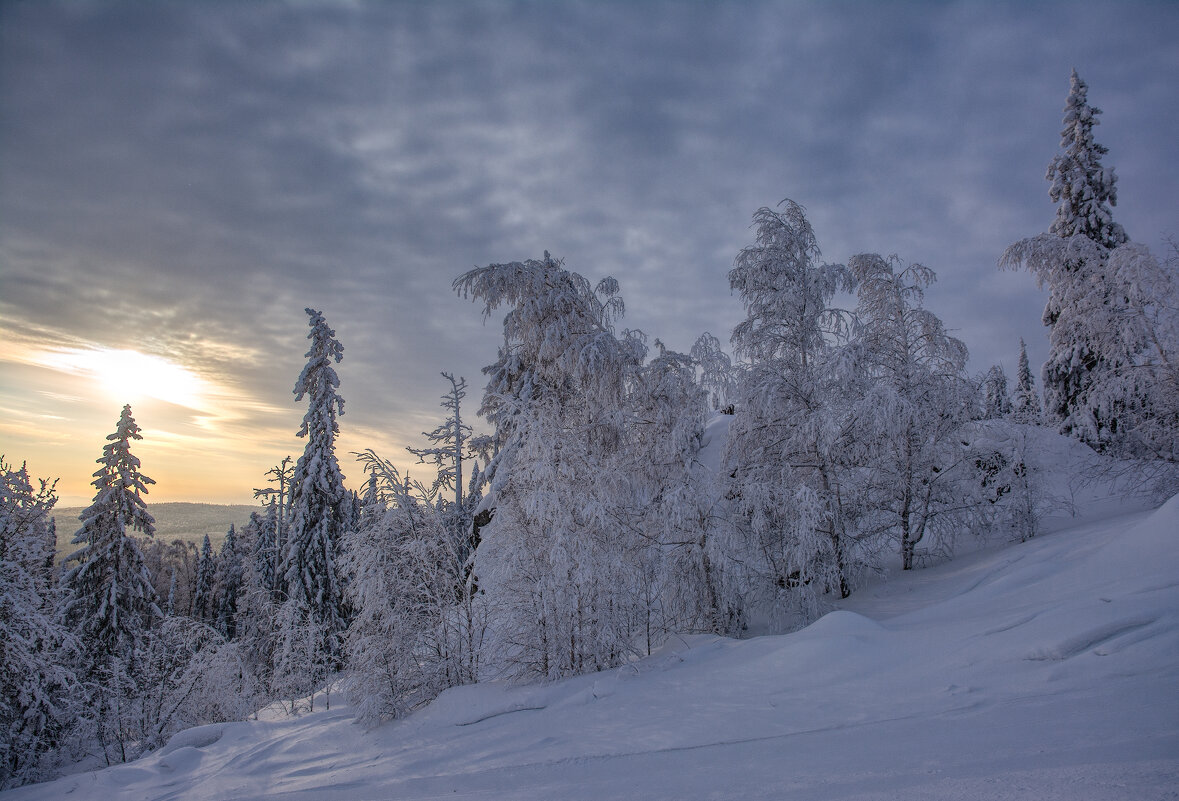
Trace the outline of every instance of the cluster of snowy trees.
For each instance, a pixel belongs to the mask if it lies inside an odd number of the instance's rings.
[[[56,501],[52,485],[43,480],[35,487],[25,471],[0,463],[4,490],[0,502],[0,680],[4,685],[0,703],[0,788],[47,777],[63,762],[92,755],[106,762],[124,761],[163,744],[175,731],[212,720],[238,719],[252,711],[252,678],[232,644],[216,629],[192,617],[163,612],[135,532],[150,539],[155,524],[142,499],[152,480],[142,473],[130,443],[142,437],[129,407],[125,407],[94,474],[95,500],[81,515],[82,525],[71,541],[78,548],[56,567],[56,531],[50,513]]]
[[[240,533],[231,527],[216,555],[207,535],[195,560],[181,543],[169,548],[154,541],[154,521],[143,500],[153,482],[142,470],[131,444],[143,438],[129,406],[125,406],[94,473],[95,496],[71,542],[78,547],[56,567],[56,530],[49,514],[57,499],[49,482],[34,486],[26,471],[0,462],[4,490],[0,502],[0,680],[4,684],[0,712],[0,788],[46,777],[63,761],[90,757],[109,763],[131,759],[163,744],[175,731],[204,723],[245,718],[269,699],[304,697],[344,664],[343,637],[349,615],[335,562],[344,530],[355,528],[356,496],[346,492],[334,453],[335,415],[344,405],[336,393],[339,382],[330,362],[339,360],[343,351],[319,313],[309,309],[312,346],[295,390],[297,399],[310,398],[301,432],[309,440],[303,456],[283,480],[282,506],[276,499]]]
[[[727,279],[746,309],[731,338],[737,362],[706,332],[686,354],[624,327],[620,285],[612,277],[593,283],[552,257],[476,268],[455,280],[454,290],[502,318],[502,343],[477,409],[490,433],[477,436],[465,416],[466,380],[444,372],[443,421],[411,453],[437,473],[431,482],[414,481],[372,450],[356,455],[365,477],[360,492],[347,490],[334,446],[344,405],[335,368],[344,351],[321,313],[308,308],[311,344],[294,395],[307,403],[302,457],[277,464],[249,525],[230,529],[220,550],[157,543],[143,498],[150,483],[130,449],[141,433],[126,407],[99,463],[95,496],[62,569],[54,564],[53,486],[0,463],[0,660],[0,787],[42,778],[61,760],[89,751],[109,762],[133,758],[187,725],[241,717],[273,701],[296,713],[338,686],[366,725],[407,714],[447,688],[491,678],[554,679],[622,664],[680,632],[734,635],[799,626],[891,562],[908,571],[949,553],[955,537],[1001,529],[1023,539],[1035,535],[1045,499],[1027,452],[1026,425],[1054,425],[1097,448],[1171,470],[1179,453],[1179,395],[1176,255],[1161,263],[1113,223],[1114,172],[1101,166],[1085,84],[1074,74],[1061,148],[1048,173],[1059,214],[1049,232],[1011,245],[1001,264],[1028,267],[1051,293],[1044,318],[1051,344],[1040,396],[1023,341],[1014,387],[999,366],[970,377],[966,348],[923,303],[933,270],[871,252],[826,264],[803,207],[789,200],[754,213],[755,242],[739,252]]]

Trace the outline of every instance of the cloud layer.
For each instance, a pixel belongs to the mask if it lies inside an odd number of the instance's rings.
[[[806,206],[829,260],[873,250],[929,265],[940,275],[927,301],[969,343],[975,371],[999,361],[1013,372],[1020,335],[1042,360],[1041,298],[1028,276],[998,273],[993,265],[1007,243],[1047,228],[1053,214],[1042,172],[1055,151],[1070,68],[1076,66],[1105,114],[1097,133],[1120,177],[1118,218],[1131,235],[1153,246],[1177,231],[1179,11],[1171,4],[562,3],[178,4],[36,2],[0,5],[0,319],[11,341],[135,349],[167,358],[230,390],[233,423],[205,426],[207,440],[238,482],[301,447],[291,436],[301,414],[290,393],[305,350],[305,306],[322,309],[344,344],[345,447],[396,452],[434,425],[444,369],[481,384],[479,368],[494,357],[499,327],[450,291],[452,278],[473,266],[555,253],[588,277],[617,276],[628,304],[627,323],[684,350],[705,329],[726,338],[742,311],[724,279],[756,208],[790,197]],[[89,412],[51,398],[71,393],[58,379],[9,359],[0,364],[9,457],[34,459],[39,425],[91,430],[95,458],[119,411]],[[191,480],[220,500],[241,499],[250,489],[207,477]],[[176,478],[159,496],[196,499]],[[165,414],[140,422],[147,432],[171,430]],[[84,479],[69,479],[70,490],[85,495]]]

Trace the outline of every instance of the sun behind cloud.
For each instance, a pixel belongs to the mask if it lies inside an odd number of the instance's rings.
[[[202,409],[208,389],[206,383],[196,374],[184,367],[159,356],[123,349],[67,349],[43,354],[39,363],[50,368],[92,379],[114,401],[132,404],[146,398],[152,398],[192,409]]]

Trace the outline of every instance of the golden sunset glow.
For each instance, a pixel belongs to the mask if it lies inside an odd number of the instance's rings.
[[[46,367],[93,379],[113,401],[133,404],[147,397],[194,409],[201,408],[207,389],[205,382],[190,370],[160,357],[132,350],[98,349],[91,350],[73,349],[43,355],[40,361]]]

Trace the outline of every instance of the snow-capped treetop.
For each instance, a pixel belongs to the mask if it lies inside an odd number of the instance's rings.
[[[787,198],[779,204],[782,212],[763,207],[755,213],[756,243],[741,250],[728,275],[731,289],[740,292],[748,317],[734,328],[732,340],[737,352],[754,363],[784,360],[805,371],[811,355],[824,348],[826,334],[846,333],[846,315],[828,306],[837,291],[851,291],[852,276],[844,265],[820,264],[821,254],[814,232],[802,206]]]
[[[115,518],[112,522],[121,529],[130,528],[147,536],[154,536],[154,518],[147,511],[141,495],[148,493],[147,486],[156,482],[138,471],[142,462],[130,450],[131,440],[142,440],[141,430],[132,416],[130,405],[125,405],[118,422],[116,432],[107,437],[108,443],[104,448],[103,455],[97,462],[102,466],[94,474],[92,485],[99,490],[91,506],[82,513],[81,518],[84,524],[97,515],[109,515]],[[74,544],[84,541],[75,536]]]
[[[595,286],[578,273],[564,269],[563,263],[545,251],[543,259],[490,265],[463,273],[452,285],[459,295],[483,301],[485,318],[502,305],[509,307],[503,322],[504,342],[496,363],[483,369],[490,378],[479,413],[496,426],[497,457],[487,466],[486,479],[494,484],[496,471],[512,447],[514,421],[526,405],[586,403],[599,409],[621,409],[626,375],[640,364],[647,350],[642,332],[626,330],[616,337],[613,325],[626,310],[616,280],[607,276]]]
[[[308,360],[295,385],[296,402],[309,395],[309,407],[297,436],[303,437],[317,431],[328,432],[332,435],[338,433],[337,414],[344,415],[344,401],[336,392],[340,383],[338,376],[331,364],[342,360],[343,345],[335,340],[335,331],[328,326],[321,312],[308,308],[304,310],[310,317],[310,331],[307,337],[313,343],[305,356]]]
[[[312,492],[320,493],[324,502],[334,506],[344,499],[343,478],[334,454],[334,440],[339,431],[336,415],[344,415],[344,400],[338,393],[340,380],[331,363],[342,361],[343,345],[335,340],[335,331],[328,326],[321,312],[308,308],[311,346],[306,355],[308,361],[300,375],[294,390],[297,402],[308,397],[308,408],[297,436],[309,438],[304,454],[298,459],[292,479],[292,526],[300,527],[294,518],[300,513],[298,502]]]
[[[895,255],[887,259],[873,253],[856,255],[849,260],[849,266],[858,284],[857,338],[872,368],[880,375],[886,376],[899,390],[906,391],[927,375],[959,376],[969,356],[965,344],[948,334],[941,320],[930,311],[922,307],[923,289],[937,279],[932,270],[919,264],[904,266]]]
[[[1128,238],[1120,224],[1113,222],[1111,208],[1117,204],[1115,169],[1101,165],[1101,157],[1108,153],[1108,149],[1094,141],[1093,128],[1101,111],[1087,103],[1087,85],[1073,69],[1070,80],[1070,92],[1065,106],[1060,146],[1063,150],[1049,165],[1046,176],[1051,183],[1050,196],[1058,205],[1056,218],[1049,231],[1064,238],[1080,234],[1107,248],[1112,248],[1126,242]]]
[[[563,264],[545,251],[543,259],[491,265],[469,271],[454,281],[454,288],[460,295],[484,301],[484,318],[502,305],[513,306],[504,318],[504,333],[510,349],[518,352],[530,362],[529,366],[545,375],[553,368],[560,373],[586,379],[618,350],[613,325],[626,312],[617,281],[610,277],[603,278],[594,288],[582,275],[564,269]]]
[[[209,535],[206,532],[201,545],[196,577],[196,584],[193,595],[191,615],[194,619],[209,622],[213,615],[213,604],[214,582],[216,568]]]

